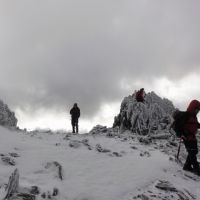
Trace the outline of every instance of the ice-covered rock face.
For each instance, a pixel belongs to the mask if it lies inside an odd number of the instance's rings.
[[[0,100],[0,125],[1,125],[9,127],[16,127],[17,123],[17,120],[15,116],[15,113],[10,110],[7,105],[3,103],[4,102]]]
[[[151,93],[146,94],[144,103],[137,102],[134,94],[131,96],[125,97],[121,104],[120,113],[115,117],[113,127],[119,126],[122,132],[125,128],[141,135],[147,135],[151,133],[155,133],[162,130],[168,130],[171,124],[172,120],[172,114],[175,110],[175,108],[172,103],[172,102],[167,99],[163,99],[161,98],[153,92],[149,92]]]

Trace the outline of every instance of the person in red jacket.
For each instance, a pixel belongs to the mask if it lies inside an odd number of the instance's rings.
[[[200,129],[200,125],[197,118],[197,115],[200,109],[200,102],[197,100],[192,100],[189,105],[187,109],[188,114],[188,118],[183,128],[184,132],[187,135],[183,138],[184,144],[188,153],[188,155],[186,161],[184,165],[183,170],[191,171],[200,176],[200,169],[198,161],[196,156],[198,152],[198,147],[196,135],[198,130],[199,127]]]
[[[137,102],[144,102],[144,97],[145,95],[144,88],[141,88],[140,90],[136,92],[136,98]]]

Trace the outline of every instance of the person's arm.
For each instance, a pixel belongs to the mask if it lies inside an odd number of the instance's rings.
[[[78,117],[80,117],[80,109],[78,109]]]
[[[198,129],[200,129],[200,124],[197,117],[196,118],[198,126]]]

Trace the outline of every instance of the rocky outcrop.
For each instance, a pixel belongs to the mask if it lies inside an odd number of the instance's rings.
[[[163,99],[161,98],[153,92],[149,92],[145,97],[145,99],[144,103],[138,102],[136,100],[134,95],[126,97],[124,99],[121,104],[120,113],[115,117],[113,127],[120,127],[120,130],[123,131],[127,129],[131,131],[140,135],[148,135],[151,133],[156,133],[156,132],[169,129],[172,121],[172,114],[175,110],[175,108],[172,103],[172,102],[167,99]]]
[[[17,123],[17,118],[15,117],[15,113],[10,110],[7,105],[3,103],[4,102],[0,100],[0,125],[10,127],[16,127]]]

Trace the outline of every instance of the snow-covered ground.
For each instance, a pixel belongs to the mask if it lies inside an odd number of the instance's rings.
[[[116,132],[110,135],[105,133],[99,134],[90,134],[76,135],[60,133],[29,133],[10,130],[0,127],[0,199],[3,199],[6,194],[5,188],[10,176],[16,168],[19,170],[19,186],[22,188],[30,188],[36,185],[39,189],[39,194],[35,195],[37,200],[43,199],[70,200],[123,200],[140,199],[144,200],[153,199],[183,200],[200,199],[200,192],[199,188],[200,178],[188,172],[183,172],[180,165],[175,162],[170,160],[171,155],[162,152],[164,148],[161,140],[159,145],[155,143],[149,145],[145,145],[139,142],[137,137],[133,135],[128,131],[123,134],[119,134]],[[58,189],[58,195],[51,195],[55,189]],[[171,148],[175,149],[178,147],[169,147],[169,153]],[[58,166],[62,167],[60,171]]]

